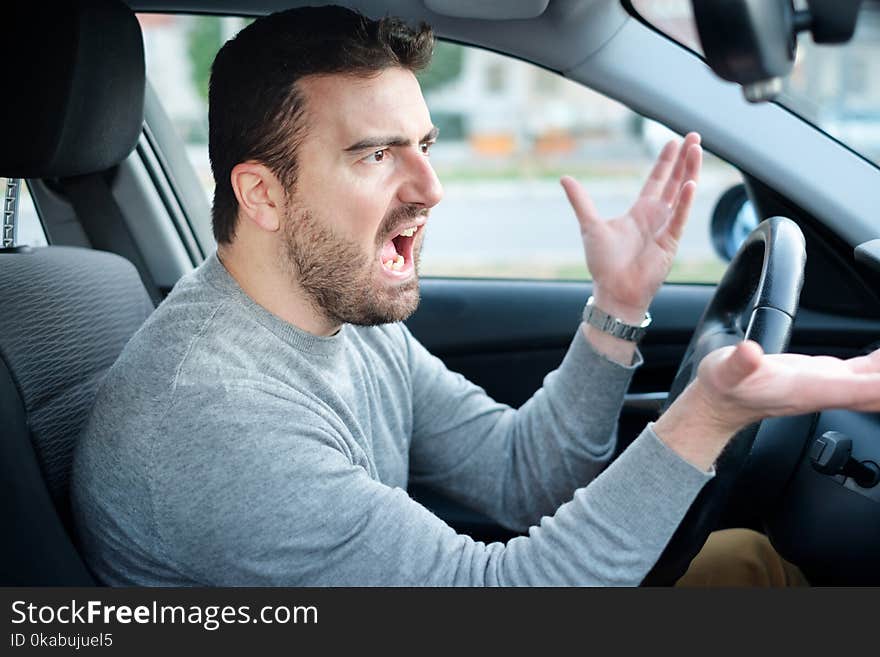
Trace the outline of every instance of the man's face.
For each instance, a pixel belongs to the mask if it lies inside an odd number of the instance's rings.
[[[416,309],[419,299],[417,265],[429,210],[442,198],[442,189],[427,156],[436,135],[417,80],[409,70],[392,67],[370,78],[341,75],[315,76],[299,81],[305,100],[306,134],[297,154],[298,178],[283,220],[284,258],[297,282],[311,298],[317,309],[333,322],[372,325],[403,320]]]

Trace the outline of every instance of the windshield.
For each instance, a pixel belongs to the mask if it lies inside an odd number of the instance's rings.
[[[776,101],[880,166],[880,3],[863,3],[853,39],[844,45],[816,45],[807,33],[799,37],[796,61],[792,73],[784,82],[784,89]],[[702,51],[697,34],[690,0],[632,0],[633,9],[658,30],[701,55]]]

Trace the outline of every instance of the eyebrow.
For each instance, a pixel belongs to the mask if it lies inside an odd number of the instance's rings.
[[[405,147],[411,145],[411,141],[405,137],[397,136],[386,136],[384,137],[379,137],[363,139],[345,148],[343,152],[357,152],[373,148],[386,147]],[[435,126],[423,136],[419,143],[423,143],[436,140],[440,130]]]

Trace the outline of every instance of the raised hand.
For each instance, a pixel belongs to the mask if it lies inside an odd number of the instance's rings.
[[[640,321],[651,300],[669,273],[694,196],[702,158],[699,134],[690,132],[681,144],[671,140],[663,149],[637,200],[627,213],[611,219],[602,219],[585,189],[571,177],[565,176],[560,181],[579,221],[588,268],[593,278],[596,303],[606,311],[632,322]]]
[[[765,355],[758,343],[746,341],[734,347],[723,348],[709,354],[700,364],[697,379],[707,395],[712,399],[718,418],[742,426],[766,417],[803,414],[829,408],[845,408],[863,411],[880,411],[880,349],[867,355],[844,360],[828,356],[807,356],[796,354],[781,354]]]
[[[880,349],[868,355],[844,360],[827,356],[807,356],[795,354],[764,354],[757,342],[745,341],[734,347],[721,348],[707,355],[699,365],[697,376],[655,424],[657,435],[685,458],[704,468],[712,464],[729,438],[742,428],[763,418],[788,415],[797,415],[833,408],[843,408],[861,411],[880,411]]]

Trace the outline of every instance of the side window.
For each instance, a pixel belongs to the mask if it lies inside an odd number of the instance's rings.
[[[208,154],[208,89],[211,65],[220,47],[252,20],[240,17],[142,13],[138,15],[144,39],[146,74],[178,134],[185,143],[187,153],[210,203],[213,197],[214,185]]]
[[[36,247],[47,246],[47,240],[43,227],[32,199],[27,185],[24,180],[18,180],[16,185],[18,200],[17,220],[14,226],[14,232],[6,227],[6,213],[4,212],[3,246],[11,245],[18,246],[26,245]],[[0,178],[0,188],[6,196],[8,179]],[[3,207],[6,211],[10,211],[8,196]]]
[[[584,279],[588,276],[577,221],[558,182],[561,175],[572,174],[584,184],[603,216],[614,216],[626,210],[636,198],[658,152],[675,134],[658,123],[641,117],[619,103],[536,66],[476,48],[439,43],[430,70],[420,76],[425,97],[441,136],[431,153],[432,162],[445,189],[444,199],[432,212],[422,257],[421,274],[431,276],[554,279]],[[717,283],[726,266],[713,250],[709,228],[713,207],[725,191],[742,180],[738,170],[706,153],[697,197],[669,281]]]
[[[618,103],[541,68],[477,48],[438,41],[431,67],[418,75],[434,122],[441,132],[430,156],[446,192],[443,201],[433,210],[422,255],[422,275],[538,279],[586,279],[587,273],[577,223],[558,181],[561,175],[572,174],[584,184],[604,216],[614,216],[631,205],[663,144],[674,135],[660,124],[644,119]],[[231,17],[141,14],[148,76],[183,140],[209,200],[214,193],[207,153],[207,87],[211,62],[222,43],[247,24],[247,19]],[[712,248],[709,225],[713,207],[724,192],[742,179],[734,168],[707,153],[696,202],[669,280],[680,282],[717,282],[725,267]]]

